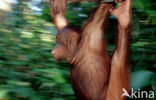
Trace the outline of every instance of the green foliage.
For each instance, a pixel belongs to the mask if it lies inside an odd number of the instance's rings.
[[[55,44],[55,37],[57,32],[54,26],[51,22],[51,20],[49,12],[49,8],[46,3],[42,5],[43,9],[39,14],[35,13],[27,6],[28,1],[18,0],[19,3],[13,5],[13,11],[11,12],[0,26],[0,84],[0,99],[9,100],[72,100],[76,100],[70,84],[70,67],[65,61],[59,62],[53,59],[51,55],[51,50]],[[156,7],[156,3],[152,0],[135,0],[133,5],[133,28],[131,46],[131,63],[130,63],[132,71],[132,85],[135,89],[139,88],[146,91],[155,90],[156,92],[156,12],[155,14]],[[67,8],[67,12],[66,16],[69,20],[69,23],[74,26],[79,27],[83,25],[91,14],[91,9],[96,7],[95,3],[82,2],[84,3],[69,4]],[[111,54],[114,48],[114,32],[116,24],[116,20],[111,16],[109,26],[110,26],[107,35],[109,52]]]

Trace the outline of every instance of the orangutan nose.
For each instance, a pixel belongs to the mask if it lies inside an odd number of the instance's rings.
[[[52,50],[51,53],[53,56],[55,54],[55,50]]]

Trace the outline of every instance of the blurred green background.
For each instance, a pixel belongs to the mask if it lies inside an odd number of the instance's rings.
[[[49,0],[0,0],[0,100],[76,100],[70,84],[70,67],[65,61],[59,62],[53,59],[51,55],[51,51],[55,43],[55,37],[57,32],[50,16],[49,11]],[[140,89],[144,91],[156,91],[156,8],[156,4],[155,0],[133,0],[133,29],[131,45],[131,57],[130,62],[132,73],[132,87],[137,90]],[[84,2],[80,3],[69,4],[67,7],[67,12],[66,16],[69,20],[70,24],[79,28],[84,24],[90,15],[92,10],[97,5],[93,2]],[[111,54],[114,48],[115,32],[116,21],[114,17],[111,16],[109,19],[109,24],[107,36],[109,53]],[[156,100],[156,92],[155,93],[155,98],[151,99],[141,99],[144,100]]]

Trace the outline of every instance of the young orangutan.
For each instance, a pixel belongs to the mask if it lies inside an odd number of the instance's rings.
[[[115,76],[111,74],[111,78],[109,83],[110,74],[110,59],[107,52],[106,41],[105,43],[103,27],[105,28],[106,27],[106,23],[109,13],[110,8],[112,8],[112,4],[104,3],[100,3],[97,9],[86,24],[84,26],[81,31],[78,31],[70,27],[69,28],[68,22],[64,15],[65,13],[66,4],[66,0],[52,0],[50,1],[51,9],[51,14],[54,20],[54,22],[58,30],[58,34],[56,38],[56,45],[53,50],[52,53],[53,57],[58,60],[62,60],[64,59],[69,63],[71,64],[71,80],[72,86],[79,100],[106,100],[106,95],[108,96],[107,99],[114,100],[120,100],[115,98],[118,96],[121,97],[118,93],[113,95],[109,93],[114,90],[113,85],[115,85],[122,87],[122,84],[117,84],[118,81],[113,84],[112,80],[113,76],[115,78],[121,77],[120,72],[116,72],[120,74],[116,76]],[[112,67],[119,67],[114,64],[113,65],[114,60],[112,58]],[[120,53],[117,57],[119,56],[119,59],[125,60],[126,58],[121,59],[121,54]],[[120,35],[119,39],[123,38],[128,39],[127,36],[122,37]],[[124,46],[126,45],[122,43],[122,44],[118,41],[120,45],[120,46]],[[124,54],[127,55],[127,49],[129,48],[123,48],[126,49]],[[123,84],[123,88],[127,88]],[[116,49],[115,51],[119,51],[121,50]],[[116,54],[115,52],[113,58],[114,58]],[[119,30],[123,30],[122,28],[120,29],[119,27]],[[107,94],[107,90],[110,91]],[[111,72],[114,72],[113,69]],[[108,85],[109,85],[109,89],[108,90]],[[122,62],[121,65],[123,65],[124,66]],[[121,89],[122,92],[122,88],[118,88]],[[116,90],[119,91],[120,93],[120,90]],[[115,12],[114,9],[113,12]],[[118,48],[119,44],[117,47]],[[120,62],[115,62],[118,63]],[[121,83],[123,82],[118,82]],[[113,96],[115,97],[110,97]]]

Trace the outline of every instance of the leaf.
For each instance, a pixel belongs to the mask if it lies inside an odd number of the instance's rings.
[[[151,84],[151,81],[153,74],[152,72],[145,70],[141,70],[143,71],[137,71],[132,73],[132,77],[131,84],[132,88],[137,89],[135,90],[140,89]]]

